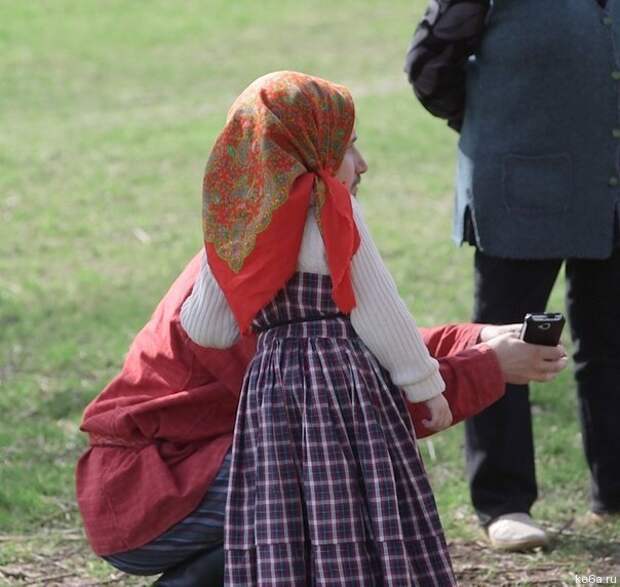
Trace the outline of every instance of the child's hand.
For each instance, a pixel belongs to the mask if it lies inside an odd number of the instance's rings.
[[[430,413],[430,419],[424,420],[422,422],[427,429],[437,432],[449,427],[452,422],[452,415],[447,401],[443,394],[440,394],[424,402]]]

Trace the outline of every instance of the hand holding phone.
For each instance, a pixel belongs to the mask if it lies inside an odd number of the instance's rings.
[[[549,346],[555,346],[559,344],[560,338],[565,322],[564,314],[558,313],[528,313],[525,317],[521,331],[520,338],[525,342],[538,345]]]

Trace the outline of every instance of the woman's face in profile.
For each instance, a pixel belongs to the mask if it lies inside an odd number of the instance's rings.
[[[358,136],[354,130],[346,150],[341,166],[335,173],[335,177],[345,185],[351,194],[355,196],[357,193],[357,189],[361,179],[361,175],[367,171],[368,167],[365,160],[355,144]]]

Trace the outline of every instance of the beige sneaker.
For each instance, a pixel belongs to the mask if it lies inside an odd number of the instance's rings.
[[[532,519],[527,513],[514,513],[503,515],[497,518],[488,526],[487,531],[488,537],[492,547],[497,550],[510,551],[523,551],[545,546],[548,542],[548,537],[544,530],[532,520]]]

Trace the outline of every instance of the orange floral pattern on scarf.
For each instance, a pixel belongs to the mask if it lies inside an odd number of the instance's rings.
[[[217,139],[207,164],[203,185],[203,227],[210,267],[223,290],[243,330],[247,330],[251,317],[280,289],[295,270],[308,207],[314,194],[316,212],[327,247],[328,265],[337,265],[338,281],[347,281],[349,258],[344,260],[348,267],[340,267],[342,252],[333,253],[340,245],[328,246],[335,241],[325,234],[325,204],[330,197],[339,202],[333,202],[330,226],[337,225],[344,213],[344,223],[349,225],[352,242],[346,248],[357,249],[359,238],[350,214],[341,186],[332,176],[342,162],[353,127],[355,114],[352,98],[346,88],[318,78],[294,72],[277,72],[262,77],[251,84],[235,101],[229,111],[225,127]],[[342,304],[349,311],[354,303],[350,299]],[[343,289],[350,290],[350,282]]]

